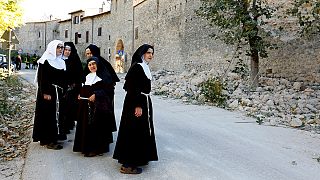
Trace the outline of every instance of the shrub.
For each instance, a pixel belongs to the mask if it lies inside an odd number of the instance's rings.
[[[224,84],[217,78],[209,78],[208,80],[203,82],[199,84],[200,89],[201,87],[201,92],[205,97],[205,99],[209,102],[213,103],[220,107],[225,107],[226,103],[226,101],[228,98],[228,96],[222,93],[225,88],[225,84]]]

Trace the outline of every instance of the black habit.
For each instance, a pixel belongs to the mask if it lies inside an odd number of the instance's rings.
[[[65,73],[64,69],[57,69],[53,67],[46,60],[43,64],[39,63],[37,76],[38,86],[36,105],[34,122],[33,133],[32,137],[34,142],[40,141],[40,143],[47,144],[52,143],[56,143],[58,138],[57,115],[58,117],[56,106],[56,90],[58,93],[59,100],[62,96],[62,89],[65,85],[64,81]],[[51,95],[51,100],[44,100],[44,94]],[[56,88],[54,85],[60,86]]]
[[[92,153],[96,155],[104,153],[109,152],[109,144],[113,142],[113,137],[112,132],[117,130],[116,126],[113,101],[114,101],[114,84],[117,83],[113,81],[108,70],[104,66],[96,57],[91,57],[93,58],[88,59],[87,63],[94,59],[97,63],[97,70],[96,75],[103,80],[101,80],[91,85],[85,85],[81,88],[80,92],[80,96],[84,98],[88,98],[95,93],[95,101],[91,102],[86,99],[81,99],[79,103],[79,113],[73,149],[74,152],[81,152],[86,155]]]
[[[71,51],[70,55],[66,60],[65,58],[66,68],[66,75],[65,79],[67,84],[63,98],[63,106],[61,106],[62,124],[63,122],[62,129],[63,127],[62,133],[65,134],[69,132],[69,130],[72,130],[74,126],[74,123],[77,119],[78,108],[79,106],[78,96],[80,92],[81,84],[84,78],[82,65],[81,61],[74,44],[72,43],[74,42],[64,42],[65,46],[67,46],[71,47]]]
[[[154,48],[149,45],[143,45],[137,50],[133,56],[132,64],[126,76],[125,80],[124,88],[126,92],[121,119],[117,140],[114,152],[113,158],[118,160],[119,163],[135,167],[148,164],[149,161],[154,161],[158,160],[155,138],[153,120],[153,111],[151,99],[149,95],[151,88],[151,80],[147,78],[142,67],[139,63],[142,63],[141,56],[148,51],[148,48]],[[142,107],[142,116],[138,117],[135,116],[135,107]]]

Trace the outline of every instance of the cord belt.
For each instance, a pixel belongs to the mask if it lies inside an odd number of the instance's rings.
[[[148,119],[147,117],[148,121],[149,131],[150,137],[151,135],[151,129],[150,120],[149,107],[150,109],[149,104],[149,99],[150,95],[145,93],[141,92],[141,94],[146,96],[147,102],[147,109]]]

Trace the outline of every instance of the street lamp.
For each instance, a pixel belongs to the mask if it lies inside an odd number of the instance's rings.
[[[104,0],[102,3],[102,5],[100,11],[101,14],[103,11],[103,7],[105,4]]]

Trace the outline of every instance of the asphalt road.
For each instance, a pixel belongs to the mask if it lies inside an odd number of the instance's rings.
[[[94,180],[133,179],[186,180],[190,179],[245,180],[319,180],[320,164],[317,160],[320,156],[320,135],[289,128],[258,125],[253,119],[236,112],[230,112],[219,108],[207,106],[187,105],[178,100],[167,99],[157,96],[153,96],[155,130],[159,157],[159,161],[149,163],[144,169],[143,173],[139,175],[124,175],[119,172],[120,165],[112,157],[114,142],[111,146],[111,152],[103,156],[87,158],[78,153],[72,152],[74,131],[68,137],[69,141],[65,142],[63,150],[50,150],[42,147],[37,143],[31,143],[28,150],[25,166],[22,175],[22,180]],[[115,112],[118,126],[125,92],[122,90],[123,82],[116,85]],[[23,70],[18,74],[33,83],[34,70]],[[117,133],[113,133],[115,141]]]

